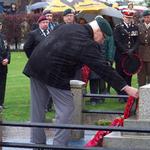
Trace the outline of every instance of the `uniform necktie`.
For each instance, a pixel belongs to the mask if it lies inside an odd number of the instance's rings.
[[[46,36],[48,36],[48,34],[47,30],[44,30],[45,37]]]

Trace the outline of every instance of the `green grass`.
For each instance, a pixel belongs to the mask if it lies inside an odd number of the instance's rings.
[[[24,53],[22,52],[12,52],[11,55],[11,63],[9,64],[7,80],[6,94],[5,99],[5,105],[7,108],[2,112],[3,118],[3,120],[10,121],[21,121],[19,122],[27,121],[29,120],[30,108],[29,109],[30,103],[30,89],[29,80],[22,72],[25,65],[27,61],[27,59]],[[123,110],[124,106],[125,105],[117,102],[119,101],[115,100],[106,100],[104,104],[100,104],[95,106],[87,105],[85,107],[86,109],[90,109],[109,110]],[[47,117],[48,120],[55,116],[53,111],[52,113],[48,113],[46,117]],[[134,76],[133,81],[133,85],[137,86],[136,76]],[[111,90],[112,93],[115,94],[114,90]]]
[[[29,120],[29,106],[30,102],[29,90],[29,79],[23,75],[22,71],[24,67],[27,60],[25,54],[22,52],[14,52],[12,53],[11,54],[11,62],[8,69],[7,84],[6,88],[5,105],[7,109],[4,109],[3,115],[3,119],[5,120],[14,121],[24,121]]]

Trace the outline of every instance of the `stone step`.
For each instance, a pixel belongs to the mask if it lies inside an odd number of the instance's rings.
[[[143,129],[147,130],[150,129],[150,120],[139,120],[134,116],[133,116],[129,118],[124,120],[124,127],[132,129],[133,128],[134,129],[135,128],[139,129]],[[135,132],[137,133],[131,132],[122,132],[122,135],[134,135],[141,136],[139,135],[145,136],[143,135],[150,136],[150,133],[139,133]]]
[[[122,149],[131,150],[150,150],[150,137],[148,136],[142,136],[128,135],[130,136],[126,135],[122,136],[121,133],[122,132],[113,132],[105,136],[103,142],[103,146],[106,148],[112,148],[117,149],[119,146],[120,150]]]

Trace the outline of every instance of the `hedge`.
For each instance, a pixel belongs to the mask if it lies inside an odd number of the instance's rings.
[[[12,45],[15,44],[15,48],[17,49],[17,44],[23,42],[28,32],[31,31],[32,25],[36,23],[40,15],[41,14],[20,14],[10,15],[2,14],[4,15],[0,15],[0,21],[4,22],[3,23],[3,28],[2,32],[5,34],[7,42]],[[54,20],[59,22],[63,21],[62,20],[61,14],[54,14]]]

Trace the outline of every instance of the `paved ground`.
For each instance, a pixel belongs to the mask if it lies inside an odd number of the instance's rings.
[[[15,127],[5,127],[4,129],[4,126],[2,130],[3,132],[3,142],[9,142],[26,143],[30,143],[30,130],[29,128]],[[80,147],[85,145],[86,142],[90,140],[95,133],[95,131],[85,131],[85,135],[84,139],[82,139],[79,141],[71,141],[69,144],[69,145],[74,147],[75,145],[76,147],[80,146]],[[54,131],[51,130],[53,129],[46,129],[47,140],[47,144],[52,144],[53,134],[54,136]],[[3,147],[2,150],[30,150],[32,149],[18,148],[11,148]]]

